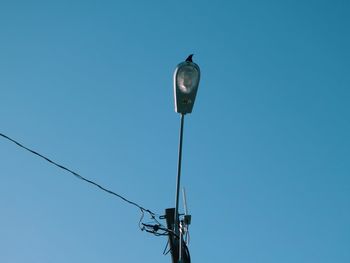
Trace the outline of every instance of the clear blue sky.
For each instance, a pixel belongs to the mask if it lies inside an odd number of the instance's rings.
[[[160,214],[167,208],[174,207],[179,117],[174,111],[172,77],[175,66],[192,52],[203,73],[193,113],[185,118],[183,175],[182,181],[187,190],[189,206],[192,217],[190,250],[193,262],[282,263],[350,263],[350,48],[350,5],[348,1],[105,1],[61,1],[1,1],[0,9],[0,131],[12,137],[89,178]],[[162,256],[166,237],[155,237],[138,229],[139,210],[81,181],[5,140],[0,138],[0,263],[18,263],[170,262],[170,255]]]

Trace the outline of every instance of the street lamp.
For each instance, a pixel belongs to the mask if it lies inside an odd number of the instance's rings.
[[[192,111],[196,96],[200,79],[200,70],[199,66],[192,61],[192,54],[186,60],[178,65],[175,70],[174,75],[174,89],[175,111],[181,114],[180,137],[179,144],[178,167],[176,185],[176,202],[174,220],[174,232],[178,239],[177,246],[179,254],[178,257],[178,262],[182,263],[183,261],[182,229],[180,228],[179,209],[179,201],[180,183],[181,171],[182,149],[183,135],[184,119],[184,115],[192,112]]]
[[[175,107],[175,111],[181,114],[191,113],[194,104],[199,83],[200,79],[200,71],[199,66],[192,61],[192,54],[186,60],[178,65],[175,70],[174,75],[174,91]]]

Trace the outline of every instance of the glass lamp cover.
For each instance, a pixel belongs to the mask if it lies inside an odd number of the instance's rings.
[[[199,78],[198,77],[199,75],[197,69],[192,66],[188,65],[183,65],[185,66],[180,67],[177,74],[177,78],[176,80],[179,88],[183,93],[188,94],[192,92],[193,88],[197,87],[198,85]]]
[[[199,83],[200,79],[200,70],[197,64],[190,62],[186,61],[179,64],[176,69],[174,73],[174,88],[175,110],[176,112],[184,114],[191,113],[194,104]]]

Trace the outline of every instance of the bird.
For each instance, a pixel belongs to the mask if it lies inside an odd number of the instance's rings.
[[[193,62],[192,59],[192,58],[194,54],[190,54],[185,61],[188,62]]]

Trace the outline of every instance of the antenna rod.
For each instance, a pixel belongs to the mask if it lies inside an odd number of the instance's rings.
[[[182,190],[183,196],[183,201],[184,205],[185,215],[188,215],[188,212],[187,201],[185,188],[183,186]]]

